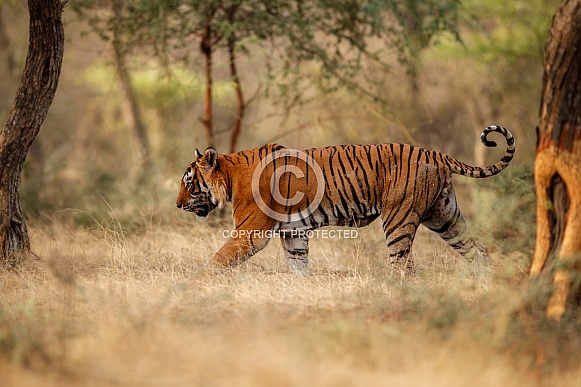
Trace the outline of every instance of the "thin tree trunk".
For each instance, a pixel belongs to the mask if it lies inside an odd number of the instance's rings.
[[[115,64],[120,84],[124,97],[126,106],[127,116],[129,120],[129,125],[138,146],[139,152],[140,163],[145,164],[147,170],[151,166],[150,153],[150,147],[145,126],[142,117],[141,112],[137,103],[133,86],[131,80],[130,74],[127,68],[125,60],[125,55],[121,47],[120,40],[120,24],[122,0],[115,0],[112,4],[114,16],[117,20],[113,30],[113,38],[112,43],[114,54]]]
[[[536,277],[544,273],[553,276],[553,291],[547,310],[547,316],[559,320],[565,311],[570,294],[576,292],[578,285],[573,285],[572,271],[578,276],[581,269],[581,114],[581,46],[581,0],[564,0],[553,19],[545,49],[545,65],[540,113],[540,121],[535,162],[535,175],[537,195],[537,237],[535,251],[530,273],[531,277]]]
[[[205,28],[201,41],[200,48],[205,58],[206,82],[206,87],[204,103],[204,116],[199,119],[204,126],[206,135],[207,146],[212,147],[214,146],[214,140],[212,122],[212,88],[213,84],[212,71],[212,31],[210,23],[211,18]]]
[[[28,0],[29,16],[29,47],[25,66],[18,91],[7,121],[0,135],[0,264],[6,267],[14,267],[30,252],[30,243],[26,226],[19,199],[19,189],[23,164],[29,150],[47,114],[57,89],[64,51],[64,33],[61,17],[63,6],[59,0]]]
[[[237,73],[235,50],[235,39],[233,35],[228,39],[228,45],[230,68],[231,76],[237,100],[237,113],[233,125],[231,133],[231,137],[230,152],[233,153],[236,151],[238,140],[241,133],[243,120],[245,111],[245,103],[242,91],[238,71]]]
[[[133,87],[131,81],[130,75],[125,64],[123,56],[117,48],[114,48],[115,54],[115,62],[117,73],[119,78],[120,86],[124,96],[127,112],[126,116],[129,122],[129,126],[137,143],[139,151],[139,161],[147,166],[150,166],[150,147],[145,127],[136,99]]]
[[[472,130],[475,138],[479,137],[483,127],[487,126],[482,110],[485,109],[482,102],[477,100],[477,98],[471,98],[467,103],[467,107],[471,121]],[[473,148],[474,160],[475,165],[483,166],[486,165],[486,148],[482,146],[481,142],[473,142],[475,143]]]

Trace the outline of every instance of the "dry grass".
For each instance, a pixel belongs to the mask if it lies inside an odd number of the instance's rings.
[[[579,323],[573,317],[557,328],[544,320],[527,299],[544,290],[522,290],[528,260],[517,253],[470,265],[449,252],[430,233],[422,231],[414,248],[418,263],[418,278],[404,282],[390,272],[383,260],[384,241],[376,224],[363,231],[359,238],[348,240],[314,240],[311,245],[312,275],[303,279],[295,277],[287,267],[276,239],[254,259],[232,270],[212,271],[206,264],[207,257],[223,243],[220,227],[194,223],[151,224],[129,235],[113,217],[112,223],[100,224],[90,230],[71,230],[60,224],[32,227],[32,242],[42,260],[29,262],[18,272],[0,272],[0,386],[54,385],[113,386],[169,386],[186,385],[221,386],[272,386],[431,385],[453,386],[476,385],[530,385],[541,381],[551,385],[570,385],[581,376],[579,364]],[[558,345],[568,343],[566,358]]]

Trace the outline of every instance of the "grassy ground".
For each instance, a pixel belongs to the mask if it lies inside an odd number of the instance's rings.
[[[213,271],[206,264],[207,259],[223,242],[221,226],[182,221],[166,225],[150,224],[129,234],[114,221],[85,230],[71,229],[57,222],[31,227],[32,241],[40,260],[27,262],[18,272],[0,272],[0,386],[61,385],[105,386],[170,386],[189,385],[212,386],[306,386],[434,385],[439,386],[516,386],[540,384],[555,386],[573,385],[580,378],[581,328],[578,315],[570,315],[558,326],[544,319],[538,300],[546,298],[546,287],[526,285],[527,257],[522,254],[494,255],[489,262],[466,263],[448,250],[427,231],[420,232],[414,247],[418,267],[417,278],[403,282],[384,262],[384,241],[377,223],[360,232],[359,238],[316,240],[311,243],[312,275],[303,279],[295,277],[288,268],[277,240],[251,260],[233,270]]]

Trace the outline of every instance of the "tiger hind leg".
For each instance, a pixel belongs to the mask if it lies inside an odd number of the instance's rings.
[[[309,241],[307,237],[293,237],[285,236],[281,232],[281,243],[287,260],[292,271],[298,276],[308,276],[309,274],[308,258],[309,248]]]
[[[476,242],[476,240],[469,236],[465,220],[460,212],[452,185],[449,183],[430,209],[422,221],[422,224],[439,235],[451,247],[470,262],[474,261],[478,257],[485,257],[487,255],[483,246]]]

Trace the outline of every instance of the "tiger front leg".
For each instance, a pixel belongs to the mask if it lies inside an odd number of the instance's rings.
[[[389,255],[389,262],[393,270],[397,271],[402,278],[415,274],[415,264],[412,255],[412,251],[413,237],[408,234],[404,235],[400,233],[396,233],[388,236],[387,239],[388,240],[387,244]]]
[[[268,244],[269,240],[263,233],[246,232],[246,230],[235,230],[236,232],[228,240],[211,258],[211,262],[222,267],[234,266],[248,259],[262,249]]]
[[[419,216],[413,211],[409,213],[404,212],[405,216],[399,216],[399,214],[393,218],[384,219],[383,224],[383,228],[387,242],[387,246],[389,254],[389,259],[393,270],[398,270],[402,278],[415,274],[415,267],[412,256],[412,246],[419,223]]]
[[[285,236],[282,233],[281,238],[281,243],[291,269],[297,276],[308,276],[309,274],[308,260],[309,246],[309,241],[307,237],[296,237]]]

